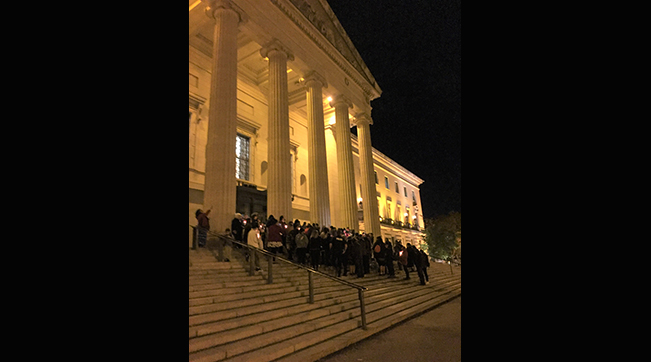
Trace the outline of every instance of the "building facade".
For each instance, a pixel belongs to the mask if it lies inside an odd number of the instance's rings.
[[[325,0],[189,0],[189,222],[196,225],[194,214],[197,208],[211,208],[211,230],[220,231],[228,228],[235,212],[260,214],[349,228],[405,242],[421,243],[423,222],[419,186],[424,181],[372,147],[371,129],[373,124],[370,102],[381,95],[380,88]],[[350,132],[352,127],[357,127],[357,136]]]

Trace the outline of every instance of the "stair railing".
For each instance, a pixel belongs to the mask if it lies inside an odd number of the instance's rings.
[[[268,271],[267,284],[273,284],[273,263],[274,259],[279,261],[304,270],[308,272],[309,294],[309,303],[314,304],[314,290],[313,275],[315,274],[335,281],[346,286],[357,289],[358,293],[358,298],[360,303],[361,319],[361,328],[367,330],[366,320],[364,291],[368,290],[368,288],[327,274],[302,265],[286,259],[277,255],[242,242],[237,241],[231,237],[229,237],[209,231],[206,233],[212,237],[220,239],[223,246],[229,245],[238,245],[249,250],[249,275],[252,276],[255,274],[255,267],[253,253],[255,253],[266,256],[268,263]],[[198,236],[198,227],[190,225],[193,229],[193,235],[192,250],[196,249]],[[222,253],[223,247],[219,248],[219,258],[222,258]]]

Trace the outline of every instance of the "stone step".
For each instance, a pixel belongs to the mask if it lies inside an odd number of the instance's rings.
[[[347,309],[320,318],[303,320],[300,324],[265,333],[261,324],[257,324],[246,329],[238,330],[241,334],[232,333],[230,337],[233,341],[240,337],[245,339],[200,351],[191,355],[191,360],[195,360],[194,357],[202,357],[196,360],[221,360],[219,359],[210,359],[219,356],[229,357],[228,361],[244,361],[248,360],[263,361],[270,361],[284,355],[313,345],[358,328],[362,324],[359,320],[360,311],[357,303],[350,303]],[[417,289],[412,287],[412,291],[374,303],[368,302],[367,307],[367,324],[400,312],[395,308],[411,308],[432,299],[431,293],[423,288]],[[210,345],[212,335],[191,341],[191,350]],[[211,343],[223,343],[226,333],[222,335],[215,335]],[[258,349],[249,352],[245,352],[256,348]],[[231,359],[234,355],[236,359]]]
[[[372,323],[367,323],[367,330],[363,330],[359,328],[346,332],[337,336],[312,345],[300,350],[295,348],[293,354],[287,354],[275,362],[305,362],[316,361],[371,336],[407,319],[448,301],[460,295],[460,287],[458,288],[431,298],[427,301],[403,310],[395,314],[389,315]]]
[[[433,263],[428,270],[430,285],[420,286],[416,272],[410,273],[411,281],[403,280],[404,272],[397,272],[398,278],[392,279],[374,274],[359,278],[348,276],[341,279],[369,288],[365,293],[367,330],[361,330],[360,310],[357,290],[330,279],[315,275],[314,282],[315,292],[313,305],[308,303],[308,274],[305,270],[280,262],[273,263],[274,284],[267,284],[266,260],[261,260],[262,273],[248,276],[249,264],[239,252],[234,251],[230,262],[217,262],[211,250],[190,251],[189,302],[189,361],[270,361],[278,359],[285,361],[314,361],[389,327],[425,310],[461,294],[461,267],[455,267],[452,275],[448,265]],[[321,268],[322,272],[333,275],[335,271]]]
[[[266,302],[290,298],[294,292],[301,291],[305,291],[304,295],[309,295],[307,292],[309,288],[307,279],[301,284],[283,288],[272,288],[250,292],[245,295],[240,295],[236,293],[224,294],[207,290],[206,294],[202,294],[192,293],[194,297],[190,301],[190,307],[201,307],[203,308],[190,308],[190,315],[230,308],[237,306],[251,305],[260,302]],[[341,284],[326,278],[315,278],[314,284],[315,288],[315,300],[319,300],[321,294],[350,290],[350,287]],[[365,280],[365,286],[374,288],[366,295],[371,295],[379,286],[380,290],[390,280],[383,277],[372,277]],[[208,307],[203,307],[204,306],[238,299],[238,303],[224,303],[220,306]],[[436,278],[438,274],[431,277]]]
[[[254,324],[244,328],[238,328],[236,333],[231,333],[227,331],[190,340],[190,352],[217,345],[267,332],[292,323],[304,323],[317,317],[322,316],[314,321],[316,327],[320,328],[335,323],[339,323],[351,318],[359,318],[360,314],[356,291],[347,297],[347,301],[340,300],[338,304],[328,308],[321,308],[311,311],[311,315],[297,315],[273,320],[263,319]],[[424,287],[417,285],[412,285],[402,289],[385,293],[372,298],[367,299],[366,309],[367,313],[367,319],[369,323],[382,316],[373,312],[378,311],[384,314],[384,309],[400,303],[404,306],[408,307],[431,298],[431,288]],[[234,355],[236,350],[231,349],[226,355]],[[288,329],[282,333],[290,333]],[[253,347],[249,340],[248,346]],[[300,331],[306,331],[301,326]],[[326,309],[329,314],[324,314]],[[260,316],[265,319],[265,314]],[[443,286],[438,288],[443,290]]]

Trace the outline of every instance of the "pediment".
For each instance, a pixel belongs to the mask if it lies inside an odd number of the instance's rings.
[[[326,0],[289,0],[301,13],[337,50],[378,92],[381,92],[374,78],[334,13],[328,4]]]

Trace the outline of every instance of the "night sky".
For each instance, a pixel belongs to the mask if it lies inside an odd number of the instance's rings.
[[[414,0],[406,1],[384,0],[327,0],[331,7],[382,90],[381,97],[371,102],[374,125],[370,128],[374,147],[424,180],[420,187],[423,214],[426,219],[454,211],[461,212],[461,31],[460,0]]]

